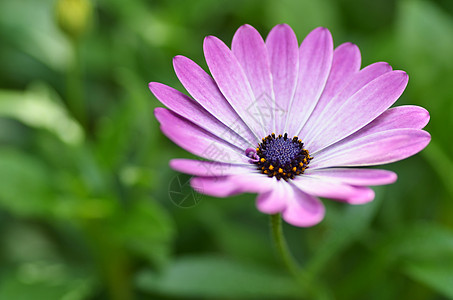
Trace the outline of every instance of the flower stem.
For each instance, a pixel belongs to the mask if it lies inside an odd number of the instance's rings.
[[[280,256],[283,262],[290,273],[296,277],[299,277],[301,272],[301,268],[294,258],[289,250],[288,246],[284,237],[282,227],[282,222],[280,214],[276,214],[270,215],[270,220],[273,240]]]
[[[73,51],[74,59],[68,67],[67,75],[66,98],[68,103],[67,104],[70,112],[77,121],[84,127],[86,126],[86,111],[83,87],[82,74],[80,46],[78,40],[71,40],[71,46]]]
[[[270,222],[273,240],[275,244],[277,250],[283,262],[288,270],[294,277],[301,286],[303,287],[306,297],[312,299],[329,300],[333,298],[329,291],[326,287],[319,284],[319,282],[315,282],[311,276],[304,271],[294,258],[291,253],[284,237],[282,227],[282,223],[281,216],[278,212],[278,214],[270,215]]]

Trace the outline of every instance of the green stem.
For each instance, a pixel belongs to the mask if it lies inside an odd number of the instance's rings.
[[[275,214],[270,216],[270,220],[273,240],[280,256],[282,260],[289,272],[297,278],[301,272],[301,268],[294,258],[289,250],[288,246],[284,237],[282,227],[282,222],[280,214]]]
[[[68,67],[67,76],[67,93],[66,97],[68,106],[70,111],[77,121],[85,128],[86,122],[86,113],[82,76],[81,59],[80,48],[78,40],[71,39],[71,45],[73,52],[73,57],[74,59]]]
[[[277,250],[280,256],[282,261],[288,270],[302,287],[306,297],[312,299],[319,299],[325,300],[333,298],[329,291],[325,286],[321,286],[319,282],[315,282],[311,276],[304,271],[294,258],[291,253],[288,246],[283,234],[282,225],[281,214],[275,214],[270,216],[270,221],[273,240],[275,244]]]
[[[131,263],[122,245],[117,242],[113,237],[108,234],[108,229],[104,227],[103,223],[87,220],[84,224],[87,236],[89,237],[98,266],[100,274],[103,280],[109,296],[109,299],[114,300],[130,300],[134,299],[134,295],[132,287],[132,282],[130,266]]]

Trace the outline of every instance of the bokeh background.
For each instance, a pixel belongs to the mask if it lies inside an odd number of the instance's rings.
[[[428,108],[432,117],[427,129],[432,135],[432,142],[425,150],[413,157],[385,167],[400,174],[397,184],[376,188],[376,201],[362,206],[349,206],[326,200],[327,214],[324,222],[312,228],[297,228],[284,224],[284,231],[295,257],[323,287],[324,293],[332,299],[453,299],[453,45],[453,1],[401,0],[361,1],[345,0],[263,1],[223,0],[219,1],[71,0],[0,0],[0,300],[163,299],[300,299],[303,292],[280,263],[270,239],[268,217],[255,210],[253,194],[220,199],[197,195],[185,184],[189,178],[168,168],[170,158],[191,157],[163,136],[153,115],[153,108],[160,105],[147,88],[148,81],[158,81],[183,90],[172,69],[172,57],[179,54],[186,55],[206,68],[202,51],[202,42],[205,35],[216,35],[229,44],[236,29],[245,22],[253,25],[265,36],[276,23],[289,23],[300,40],[316,26],[325,26],[331,30],[336,45],[349,41],[358,44],[362,52],[364,66],[377,61],[388,61],[394,68],[407,71],[410,77],[409,86],[396,105],[415,104]]]

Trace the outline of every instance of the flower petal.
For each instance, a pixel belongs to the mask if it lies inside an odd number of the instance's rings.
[[[259,194],[256,199],[256,205],[258,210],[264,213],[269,214],[274,214],[282,212],[286,208],[289,194],[290,196],[290,192],[291,187],[285,182],[277,182],[277,184],[274,184],[274,188],[264,193]]]
[[[275,96],[275,132],[283,132],[288,113],[290,108],[290,104],[296,88],[299,66],[299,55],[298,42],[295,33],[288,24],[281,24],[274,27],[270,32],[266,39],[266,44],[269,54],[270,64],[272,75],[273,85],[273,89]]]
[[[272,80],[268,55],[266,46],[261,36],[256,29],[249,25],[243,25],[238,29],[233,38],[232,43],[232,51],[235,56],[242,67],[248,79],[258,106],[259,111],[264,117],[263,119],[266,132],[272,132],[274,125],[274,113],[273,109],[274,103],[274,97],[272,87]]]
[[[273,189],[278,181],[274,178],[270,178],[261,174],[250,173],[248,174],[240,174],[228,176],[216,177],[195,177],[191,179],[191,185],[198,188],[197,191],[204,194],[217,197],[226,197],[242,193],[265,193]]]
[[[205,194],[216,197],[227,197],[235,195],[242,193],[242,192],[235,183],[231,179],[228,175],[223,177],[195,177],[191,178],[190,183],[193,188],[198,192],[202,194]]]
[[[210,160],[231,163],[247,163],[249,159],[242,150],[222,140],[189,121],[183,118],[171,111],[164,108],[156,108],[154,112],[157,119],[160,123],[162,132],[170,139],[179,146],[192,153],[199,156]]]
[[[297,86],[294,97],[290,106],[290,110],[284,132],[287,132],[290,136],[294,136],[298,134],[314,109],[319,99],[327,81],[332,64],[333,52],[333,42],[332,37],[328,29],[320,27],[312,31],[303,41],[300,47],[299,54],[299,69]]]
[[[350,204],[362,204],[373,200],[375,195],[373,190],[367,187],[358,186],[354,186],[342,183],[335,180],[329,180],[326,178],[320,178],[308,175],[304,175],[294,179],[292,183],[300,189],[305,192],[315,196],[328,198],[343,201]]]
[[[361,62],[361,56],[359,48],[355,45],[350,43],[344,43],[334,50],[331,70],[324,90],[315,108],[301,131],[298,135],[305,138],[311,127],[310,125],[317,121],[319,117],[326,109],[336,94],[337,94],[346,86],[353,75],[359,73]]]
[[[379,132],[344,143],[339,143],[318,152],[310,163],[310,169],[343,166],[366,166],[384,164],[393,162],[404,159],[417,153],[427,146],[431,138],[429,133],[425,131],[416,129],[395,129],[382,132]]]
[[[326,120],[323,134],[318,134],[316,138],[316,147],[310,148],[313,153],[336,142],[353,133],[368,124],[391,106],[402,94],[408,82],[408,77],[406,73],[402,71],[393,71],[384,74],[371,82],[348,99],[338,110],[330,120]]]
[[[324,178],[330,181],[335,181],[352,185],[359,186],[364,186],[383,185],[392,183],[397,180],[397,176],[394,172],[386,170],[376,169],[368,169],[346,168],[338,168],[316,169],[312,169],[308,168],[305,172],[305,174],[311,177],[315,177],[320,179]]]
[[[234,109],[225,98],[219,89],[215,81],[204,70],[191,60],[183,56],[176,56],[173,60],[174,68],[178,78],[186,89],[195,100],[218,120],[243,137],[252,144],[256,144],[260,137],[255,136],[250,129],[239,116]]]
[[[303,131],[300,135],[304,140],[305,144],[311,152],[319,150],[322,145],[326,143],[324,140],[330,138],[325,136],[324,136],[328,129],[327,125],[330,125],[330,121],[335,119],[337,113],[349,100],[349,99],[360,91],[364,89],[374,80],[386,73],[390,72],[392,69],[389,64],[380,62],[370,65],[356,73],[350,78],[347,84],[334,98],[324,100],[325,106],[322,110],[317,110],[309,119],[305,125]]]
[[[286,197],[287,206],[286,207],[282,214],[282,218],[288,223],[292,225],[302,227],[306,227],[313,226],[317,224],[324,218],[325,212],[325,208],[321,201],[317,198],[309,194],[308,194],[297,188],[293,187],[294,188],[288,189],[288,194]]]
[[[361,61],[361,54],[359,49],[357,45],[350,43],[344,43],[335,48],[333,53],[332,64],[327,82],[321,98],[331,98],[341,91],[349,81],[352,76],[360,71]]]
[[[234,164],[217,162],[209,161],[204,161],[188,159],[172,159],[170,162],[170,167],[177,171],[191,175],[207,177],[212,176],[222,176],[238,174],[251,173],[256,172],[255,168],[250,164]]]
[[[255,134],[257,136],[265,136],[262,117],[258,108],[257,102],[255,98],[247,77],[238,61],[227,46],[220,40],[213,36],[207,36],[204,41],[204,50],[206,61],[213,77],[224,96],[242,119]]]
[[[175,113],[183,117],[216,136],[228,140],[228,142],[240,148],[254,147],[254,145],[249,143],[236,133],[215,118],[201,106],[190,98],[182,93],[161,83],[153,82],[148,85],[150,89],[157,99]]]
[[[429,112],[424,108],[417,106],[401,106],[388,109],[370,123],[358,131],[337,143],[343,144],[362,137],[379,132],[396,129],[412,128],[413,129],[420,129],[424,128],[430,119]]]

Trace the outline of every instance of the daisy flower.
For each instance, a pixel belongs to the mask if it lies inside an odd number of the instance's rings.
[[[409,105],[390,108],[402,94],[408,82],[408,75],[403,71],[395,70],[383,61],[361,68],[361,55],[357,45],[345,42],[334,49],[331,33],[325,28],[315,28],[299,45],[294,32],[287,24],[280,24],[271,30],[265,41],[251,25],[240,26],[233,38],[231,49],[215,36],[206,36],[203,46],[205,57],[211,76],[193,61],[183,56],[176,56],[173,61],[176,75],[191,97],[161,83],[152,82],[148,85],[156,98],[168,108],[155,108],[155,115],[164,134],[176,144],[205,160],[174,159],[169,163],[174,170],[193,175],[191,183],[194,188],[206,194],[218,197],[225,197],[241,193],[257,193],[256,205],[259,211],[268,214],[280,213],[287,223],[302,227],[315,225],[323,219],[326,210],[318,197],[327,198],[351,204],[362,204],[373,200],[375,192],[368,186],[389,184],[397,181],[396,173],[387,170],[363,168],[402,160],[422,150],[430,142],[430,135],[422,129],[429,121],[429,113],[421,107]]]

